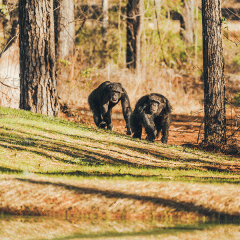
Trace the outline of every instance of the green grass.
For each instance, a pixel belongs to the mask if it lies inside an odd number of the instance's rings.
[[[236,207],[236,198],[239,188],[236,184],[240,182],[239,169],[240,164],[237,158],[202,151],[181,146],[167,145],[134,139],[128,136],[86,125],[82,125],[58,118],[49,117],[21,110],[13,110],[5,108],[0,108],[0,176],[1,182],[0,197],[1,201],[0,238],[9,237],[13,239],[51,239],[102,238],[113,237],[130,239],[134,236],[144,240],[150,236],[154,239],[178,235],[181,240],[191,236],[195,239],[201,239],[202,233],[210,236],[222,234],[223,225],[210,228],[209,223],[239,223],[239,216]],[[226,235],[229,239],[234,239],[238,236],[235,230],[236,226],[232,225]],[[26,217],[30,214],[34,216],[49,216],[50,218]],[[14,218],[8,214],[23,215],[23,218]],[[136,213],[139,222],[130,220]],[[74,213],[71,220],[71,208]],[[188,182],[202,182],[192,184]],[[200,227],[203,222],[207,224]]]
[[[218,154],[212,154],[201,151],[179,146],[171,146],[158,143],[151,143],[133,139],[127,136],[85,125],[81,125],[58,118],[48,117],[21,110],[13,110],[5,108],[0,108],[0,173],[11,174],[26,174],[31,173],[56,176],[58,177],[91,178],[143,180],[167,180],[207,182],[217,182],[238,183],[240,179],[238,168],[233,166],[239,166],[239,161],[235,159]]]

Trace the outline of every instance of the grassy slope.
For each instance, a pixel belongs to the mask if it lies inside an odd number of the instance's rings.
[[[239,177],[240,164],[238,160],[230,157],[206,153],[184,147],[163,145],[158,143],[151,143],[144,141],[135,140],[130,137],[99,129],[77,124],[56,118],[51,118],[24,111],[0,108],[0,171],[3,173],[37,173],[47,175],[54,175],[59,174],[80,177],[118,178],[159,180],[163,179],[184,180],[208,181],[219,182],[239,182],[240,176]]]
[[[222,221],[230,219],[235,221],[240,214],[240,187],[235,183],[239,183],[240,177],[239,172],[240,164],[237,159],[224,156],[211,154],[183,147],[171,146],[135,140],[130,137],[99,129],[81,125],[55,118],[50,118],[24,111],[0,108],[0,211],[20,215],[29,215],[68,216],[92,219],[130,219],[165,219],[195,222],[204,219]]]

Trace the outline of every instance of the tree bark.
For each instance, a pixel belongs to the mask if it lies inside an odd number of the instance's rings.
[[[60,59],[65,60],[69,59],[74,53],[75,47],[75,31],[74,10],[74,0],[54,0],[54,9],[55,27],[55,31],[56,53],[56,59]]]
[[[204,96],[205,128],[205,132],[204,136],[205,142],[210,143],[222,143],[226,142],[226,127],[225,104],[225,91],[224,68],[223,56],[222,41],[221,18],[221,11],[220,0],[202,0],[202,11],[203,41],[203,59],[204,81]]]
[[[183,5],[182,10],[182,16],[180,22],[181,25],[180,34],[181,35],[183,40],[186,44],[189,47],[193,46],[194,40],[194,16],[195,0],[182,0]]]
[[[106,63],[107,51],[106,47],[107,49],[108,35],[108,0],[103,0],[102,3],[102,12],[103,16],[102,31],[102,44],[103,42],[102,49],[103,57],[102,61],[103,61],[102,65],[105,65]]]
[[[54,29],[53,6],[53,0],[19,0],[19,16],[20,36],[19,40],[20,50],[20,108],[34,112],[44,114],[51,116],[57,115],[59,109],[55,73],[55,48]]]
[[[139,71],[141,67],[141,37],[143,25],[144,13],[144,1],[142,0],[128,0],[127,9],[127,48],[126,59],[127,67],[133,69],[137,69],[137,71]]]

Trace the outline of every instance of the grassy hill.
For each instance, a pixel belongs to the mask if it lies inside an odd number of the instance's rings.
[[[239,223],[240,217],[240,188],[238,184],[240,180],[240,164],[239,159],[219,154],[212,154],[183,146],[171,146],[158,143],[150,143],[144,140],[135,140],[128,136],[102,130],[86,125],[81,125],[58,118],[48,117],[20,110],[12,110],[5,108],[0,108],[0,210],[1,214],[0,229],[9,229],[9,220],[5,220],[9,215],[22,216],[45,216],[56,219],[74,219],[80,221],[92,223],[99,220],[108,222],[123,221],[128,228],[122,232],[128,231],[139,232],[160,231],[173,224],[191,224],[211,222],[218,223]],[[15,230],[12,239],[29,239],[23,233],[16,233],[16,229],[23,229],[15,218],[11,225]],[[74,239],[67,237],[80,231],[79,224],[73,226],[60,235],[65,237],[60,239]],[[95,236],[109,232],[116,234],[120,231],[111,226],[111,228],[101,227],[94,232]],[[86,226],[79,236],[84,237],[93,232]],[[46,230],[51,224],[44,227],[38,223],[32,223],[42,234],[41,227]],[[136,221],[143,221],[148,225],[144,227],[136,226]],[[0,230],[0,237],[9,236],[5,230]],[[155,224],[160,221],[164,221],[165,225]],[[38,239],[43,236],[38,232]],[[47,237],[43,239],[59,239]]]

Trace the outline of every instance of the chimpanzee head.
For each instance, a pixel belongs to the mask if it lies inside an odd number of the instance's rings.
[[[108,85],[109,93],[110,101],[115,104],[118,103],[118,102],[120,99],[123,92],[123,91],[122,87],[120,83],[112,83]]]
[[[172,108],[168,100],[163,96],[159,94],[150,94],[149,97],[149,110],[151,114],[158,115],[164,110],[164,112],[169,113],[170,113]]]
[[[159,106],[159,102],[153,100],[149,100],[149,110],[151,114],[156,114],[158,111]]]

